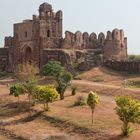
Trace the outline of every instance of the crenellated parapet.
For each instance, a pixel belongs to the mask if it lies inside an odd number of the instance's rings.
[[[108,31],[106,37],[103,49],[103,54],[104,60],[127,60],[127,39],[128,38],[124,37],[124,31],[122,30],[116,29],[115,28],[112,32]]]
[[[9,36],[10,37],[5,37],[4,42],[4,47],[8,48],[12,46],[13,46],[14,42],[14,41],[13,37]]]
[[[89,35],[87,32],[81,33],[83,32],[78,31],[74,33],[70,32],[71,31],[67,31],[66,30],[65,35],[64,41],[63,48],[68,49],[72,48],[77,49],[100,49],[104,47],[105,39],[105,35],[102,33],[101,33],[97,36],[94,32]]]
[[[35,62],[40,69],[45,63],[51,60],[59,61],[68,66],[74,63],[81,64],[82,68],[86,68],[88,66],[93,66],[101,64],[103,61],[106,62],[106,60],[127,60],[127,38],[125,38],[123,30],[115,29],[112,31],[108,31],[106,36],[103,32],[97,34],[93,32],[91,33],[76,31],[75,33],[68,31],[65,32],[65,38],[62,37],[63,31],[63,13],[61,10],[54,12],[51,4],[45,2],[39,6],[39,15],[32,15],[32,19],[24,20],[23,22],[14,24],[13,37],[5,37],[5,41],[4,48],[0,50],[0,61],[2,62],[0,65],[0,71],[7,71],[14,72],[17,65],[22,63],[29,62]]]

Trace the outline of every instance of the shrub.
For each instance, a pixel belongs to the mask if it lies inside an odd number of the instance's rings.
[[[77,87],[72,87],[71,90],[72,90],[72,94],[73,96],[77,94],[76,93]]]
[[[82,106],[86,105],[86,102],[84,97],[82,96],[78,96],[76,99],[75,104],[74,102],[74,106]]]
[[[115,98],[116,103],[117,107],[115,108],[116,112],[119,116],[121,121],[123,122],[122,133],[124,136],[128,136],[131,132],[132,134],[132,130],[130,126],[130,123],[138,123],[140,119],[140,103],[138,101],[127,96],[119,96]]]
[[[58,100],[59,95],[55,88],[53,86],[49,85],[50,86],[38,86],[36,87],[36,91],[34,95],[34,97],[38,99],[40,101],[44,103],[44,110],[47,111],[49,110],[49,108],[48,104],[51,102],[54,102],[57,98]]]
[[[19,102],[19,96],[24,93],[24,88],[22,84],[18,83],[14,84],[10,87],[10,94],[8,95],[14,95],[12,96],[18,97],[18,104]]]
[[[91,108],[92,112],[92,125],[93,123],[93,114],[96,106],[99,102],[99,98],[97,94],[96,93],[91,91],[88,96],[87,101],[88,106]]]

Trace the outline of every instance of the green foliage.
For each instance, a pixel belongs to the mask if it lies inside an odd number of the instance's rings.
[[[77,87],[71,87],[73,97],[75,94],[76,96],[76,93]]]
[[[87,101],[88,106],[93,110],[94,110],[96,105],[99,103],[99,99],[98,95],[94,92],[91,91],[88,96]]]
[[[91,108],[92,112],[92,125],[93,123],[93,116],[94,110],[96,106],[99,102],[99,98],[97,94],[95,92],[91,91],[88,95],[87,102],[88,106]]]
[[[58,87],[57,85],[57,90],[60,95],[60,98],[61,100],[64,99],[64,93],[67,87],[69,86],[72,79],[72,75],[70,73],[65,71],[65,72],[60,75],[57,81]]]
[[[36,98],[40,101],[44,103],[44,110],[47,111],[49,110],[48,103],[53,102],[57,99],[58,99],[59,95],[55,88],[53,86],[49,85],[50,86],[37,86],[35,92],[34,97],[35,95],[35,99]]]
[[[76,99],[75,104],[74,102],[74,106],[82,106],[86,105],[86,102],[84,97],[82,96],[78,96]]]
[[[33,79],[27,81],[23,84],[27,93],[27,94],[32,95],[34,93],[36,85],[37,85],[37,81]]]
[[[18,97],[18,101],[19,100],[19,96],[24,93],[24,88],[22,84],[18,83],[14,84],[10,87],[10,94],[8,95],[14,95],[12,96]]]
[[[57,79],[58,79],[58,78],[61,74],[62,73],[65,71],[63,67],[62,67],[60,62],[56,61],[50,61],[45,65],[44,66],[42,70],[42,73],[46,76],[52,76]]]
[[[57,83],[57,90],[60,95],[60,98],[63,99],[64,99],[64,93],[67,87],[70,83],[71,79],[72,81],[72,76],[69,72],[65,71],[64,67],[61,66],[60,62],[54,61],[50,61],[44,66],[42,71],[45,76],[53,76],[55,79]]]
[[[140,60],[140,55],[132,55],[134,54],[130,55],[129,54],[128,59],[133,61],[135,60],[137,60],[135,61]]]
[[[130,128],[130,123],[138,123],[140,119],[140,103],[138,101],[127,96],[119,96],[115,98],[115,99],[117,106],[115,109],[117,114],[119,115],[120,119],[123,123],[122,132],[124,136],[128,136],[132,131],[131,126]]]
[[[33,93],[34,94],[37,83],[37,81],[33,79],[27,81],[23,84],[25,89],[25,90],[28,95],[29,103],[29,112],[31,109],[30,110],[31,106],[32,102],[31,97],[33,97]]]

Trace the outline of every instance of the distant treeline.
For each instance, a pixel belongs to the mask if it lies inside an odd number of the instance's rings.
[[[131,60],[140,60],[140,55],[136,55],[132,54],[130,55],[128,55],[128,59]]]

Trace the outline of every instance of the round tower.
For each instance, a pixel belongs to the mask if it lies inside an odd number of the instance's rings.
[[[123,61],[127,60],[127,38],[124,37],[124,32],[123,30],[115,29],[111,32],[109,31],[108,30],[107,35],[105,40],[105,44],[103,48],[103,57],[105,61],[108,60],[112,60]]]

